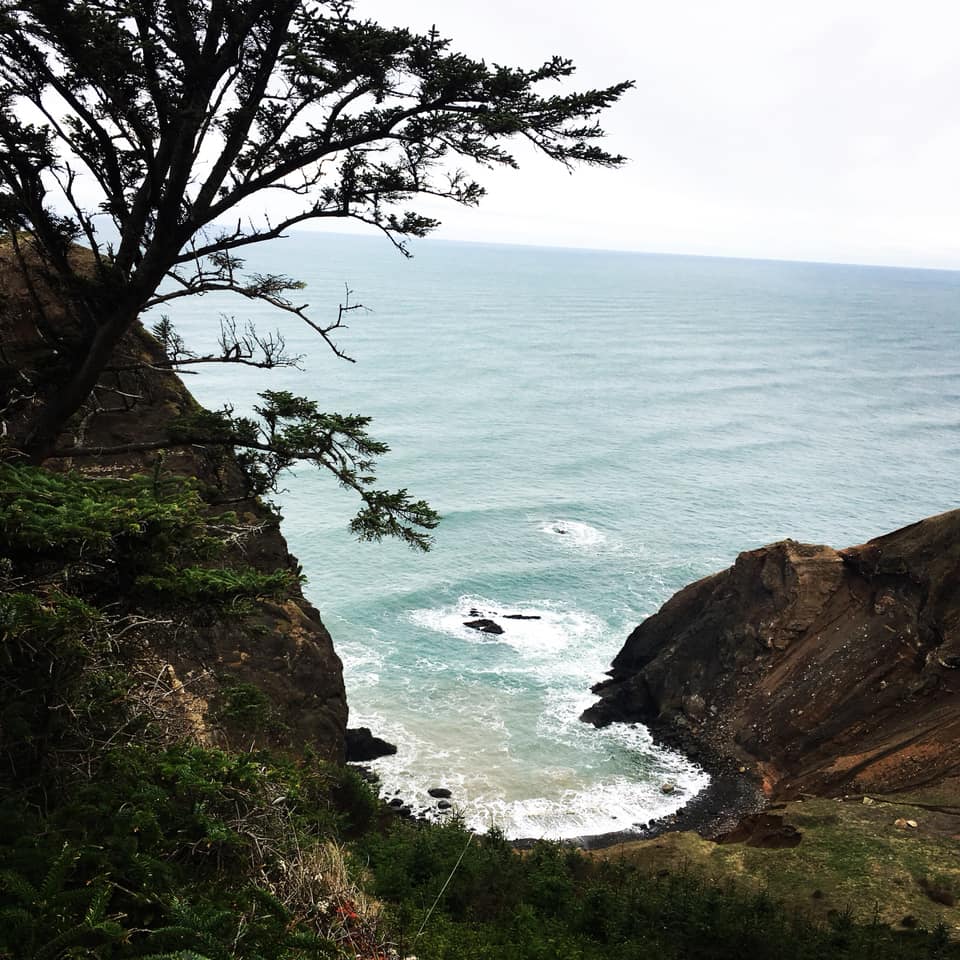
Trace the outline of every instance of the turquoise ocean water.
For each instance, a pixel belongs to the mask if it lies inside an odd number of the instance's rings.
[[[386,792],[425,807],[427,787],[449,786],[456,805],[474,827],[501,826],[509,836],[573,836],[628,828],[674,810],[708,781],[685,759],[656,748],[642,728],[591,729],[576,719],[630,630],[684,584],[729,565],[739,551],[786,537],[844,547],[960,504],[960,273],[422,241],[407,262],[382,238],[299,233],[248,256],[251,270],[286,273],[308,282],[302,297],[319,321],[334,317],[346,283],[370,310],[353,312],[339,343],[359,362],[338,361],[310,330],[259,305],[212,296],[179,303],[169,313],[194,349],[213,349],[219,313],[254,318],[262,329],[282,327],[292,352],[305,354],[304,371],[211,366],[186,380],[202,403],[248,409],[265,386],[310,395],[325,409],[372,415],[374,435],[393,446],[378,472],[385,486],[407,486],[445,515],[432,552],[423,557],[398,544],[358,545],[345,528],[358,504],[330,478],[303,468],[289,478],[281,501],[285,535],[308,576],[307,594],[320,610],[345,664],[352,725],[366,724],[401,747],[397,756],[375,762]],[[503,623],[502,636],[483,635],[462,625],[474,609]],[[669,797],[659,791],[666,778],[679,786]],[[536,620],[503,619],[508,612],[540,617]]]

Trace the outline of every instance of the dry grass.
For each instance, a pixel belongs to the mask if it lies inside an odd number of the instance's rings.
[[[779,813],[804,834],[800,845],[789,849],[764,849],[743,844],[719,845],[686,831],[596,852],[595,856],[626,857],[651,870],[697,869],[719,879],[730,879],[750,888],[767,890],[771,896],[818,918],[849,909],[855,919],[867,923],[875,917],[894,927],[921,925],[930,930],[942,921],[953,936],[960,939],[960,907],[941,902],[950,898],[931,896],[930,889],[960,890],[960,816],[880,797],[865,805],[860,797],[847,800],[813,799],[787,804]],[[913,820],[917,827],[896,825]]]
[[[264,879],[267,886],[299,922],[310,925],[326,938],[362,960],[386,960],[397,955],[391,945],[385,942],[381,928],[382,904],[364,891],[359,883],[363,878],[351,860],[347,848],[333,841],[327,841],[304,848],[297,843],[296,856],[284,858]]]

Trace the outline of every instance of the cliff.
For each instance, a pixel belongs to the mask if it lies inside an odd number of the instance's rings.
[[[756,774],[768,794],[782,799],[805,793],[895,792],[949,781],[960,787],[960,510],[936,516],[845,550],[784,541],[740,554],[732,567],[687,586],[633,631],[613,663],[610,678],[593,688],[601,699],[582,716],[596,725],[640,721],[650,725],[664,740],[744,765]]]
[[[347,710],[341,663],[319,614],[294,584],[291,595],[282,601],[260,600],[241,615],[225,618],[197,616],[183,609],[147,611],[158,625],[134,631],[136,670],[169,688],[167,702],[189,735],[209,744],[310,749],[323,759],[344,760]],[[200,408],[179,377],[162,366],[162,349],[140,325],[119,345],[113,366],[62,439],[63,446],[113,447],[165,439],[170,421]],[[263,572],[300,570],[280,531],[278,517],[260,502],[246,497],[246,484],[234,459],[222,451],[195,446],[158,453],[133,453],[45,463],[50,470],[73,468],[91,475],[127,476],[160,468],[166,473],[198,479],[211,503],[211,513],[235,512],[246,531],[226,558]],[[0,251],[0,413],[25,408],[12,402],[26,374],[34,384],[56,376],[57,362],[38,334],[37,313],[49,324],[67,322],[56,298],[46,293],[39,278],[24,282],[9,250]],[[229,717],[237,712],[237,690],[250,697],[263,719],[252,731],[249,723],[231,724]],[[89,252],[76,248],[74,255],[83,259]]]

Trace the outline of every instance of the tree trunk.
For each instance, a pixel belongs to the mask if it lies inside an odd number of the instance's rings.
[[[69,418],[78,411],[96,385],[103,370],[110,360],[118,343],[136,319],[137,313],[125,310],[117,313],[95,333],[79,366],[66,382],[51,395],[47,397],[23,444],[24,451],[32,463],[39,464],[50,455]]]

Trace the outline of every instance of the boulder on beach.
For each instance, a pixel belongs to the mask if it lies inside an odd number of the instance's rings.
[[[347,729],[345,737],[346,757],[347,762],[364,762],[376,759],[383,756],[397,754],[397,746],[373,735],[371,729],[364,727]]]

